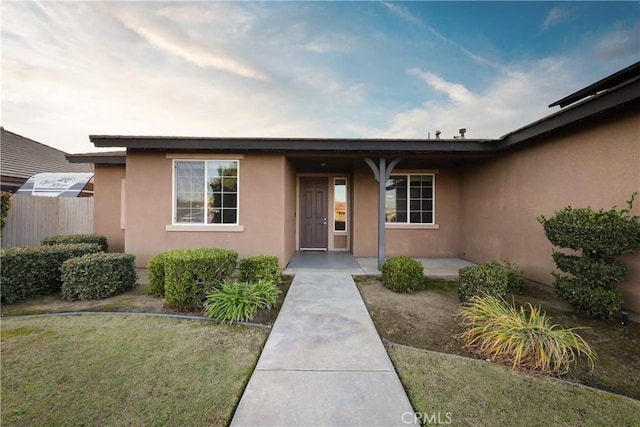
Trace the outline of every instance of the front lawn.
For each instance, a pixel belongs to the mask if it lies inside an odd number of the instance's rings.
[[[120,315],[67,317],[2,318],[1,373],[2,425],[155,425],[196,426],[227,425],[258,358],[268,334],[266,329],[222,326],[206,322]]]
[[[541,376],[535,376],[513,371],[507,367],[479,360],[474,360],[391,345],[388,351],[415,410],[422,418],[426,425],[450,421],[450,425],[519,427],[524,425],[543,426],[637,426],[640,412],[640,402]]]

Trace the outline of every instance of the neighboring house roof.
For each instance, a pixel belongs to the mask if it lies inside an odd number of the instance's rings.
[[[89,161],[82,164],[72,164],[65,158],[66,153],[62,151],[4,129],[0,128],[1,133],[0,148],[0,160],[1,176],[6,177],[17,178],[25,180],[38,173],[47,172],[92,172],[92,167]]]
[[[340,154],[344,156],[393,154],[406,156],[436,154],[445,155],[451,158],[489,157],[503,150],[512,148],[548,135],[561,129],[578,125],[589,119],[606,114],[615,114],[621,110],[640,106],[640,63],[636,63],[572,94],[550,105],[559,105],[565,108],[496,139],[381,139],[377,138],[365,139],[333,138],[236,138],[101,135],[90,135],[90,139],[96,147],[125,147],[132,150],[189,150],[213,152],[234,151],[281,152],[301,154]],[[94,158],[99,165],[98,158]],[[125,153],[119,154],[124,157]]]

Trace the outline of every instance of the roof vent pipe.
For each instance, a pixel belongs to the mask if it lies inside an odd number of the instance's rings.
[[[466,128],[461,128],[460,130],[459,128],[460,138],[461,139],[465,139]]]
[[[440,139],[440,137],[441,131],[437,130],[436,129],[435,135],[435,139]]]

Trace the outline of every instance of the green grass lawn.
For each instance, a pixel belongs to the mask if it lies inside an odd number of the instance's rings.
[[[268,334],[264,329],[222,326],[207,322],[115,315],[36,318],[3,318],[1,340],[1,406],[2,425],[128,425],[227,426]]]
[[[637,426],[640,419],[640,402],[629,399],[541,376],[534,376],[514,371],[507,367],[478,360],[467,359],[396,346],[388,346],[388,351],[416,412],[422,414],[424,419],[430,419],[432,424],[440,417],[441,422],[451,421],[451,425],[520,427],[524,425],[573,426]]]

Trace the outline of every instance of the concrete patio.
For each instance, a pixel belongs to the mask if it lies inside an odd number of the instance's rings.
[[[377,258],[372,257],[362,258],[357,258],[348,252],[296,252],[293,256],[284,270],[282,274],[289,274],[293,275],[301,272],[325,272],[329,270],[337,272],[342,272],[354,275],[380,275],[377,265]],[[458,278],[458,272],[460,268],[474,265],[474,263],[458,258],[416,258],[424,267],[424,272],[425,276],[442,278],[454,280]]]

